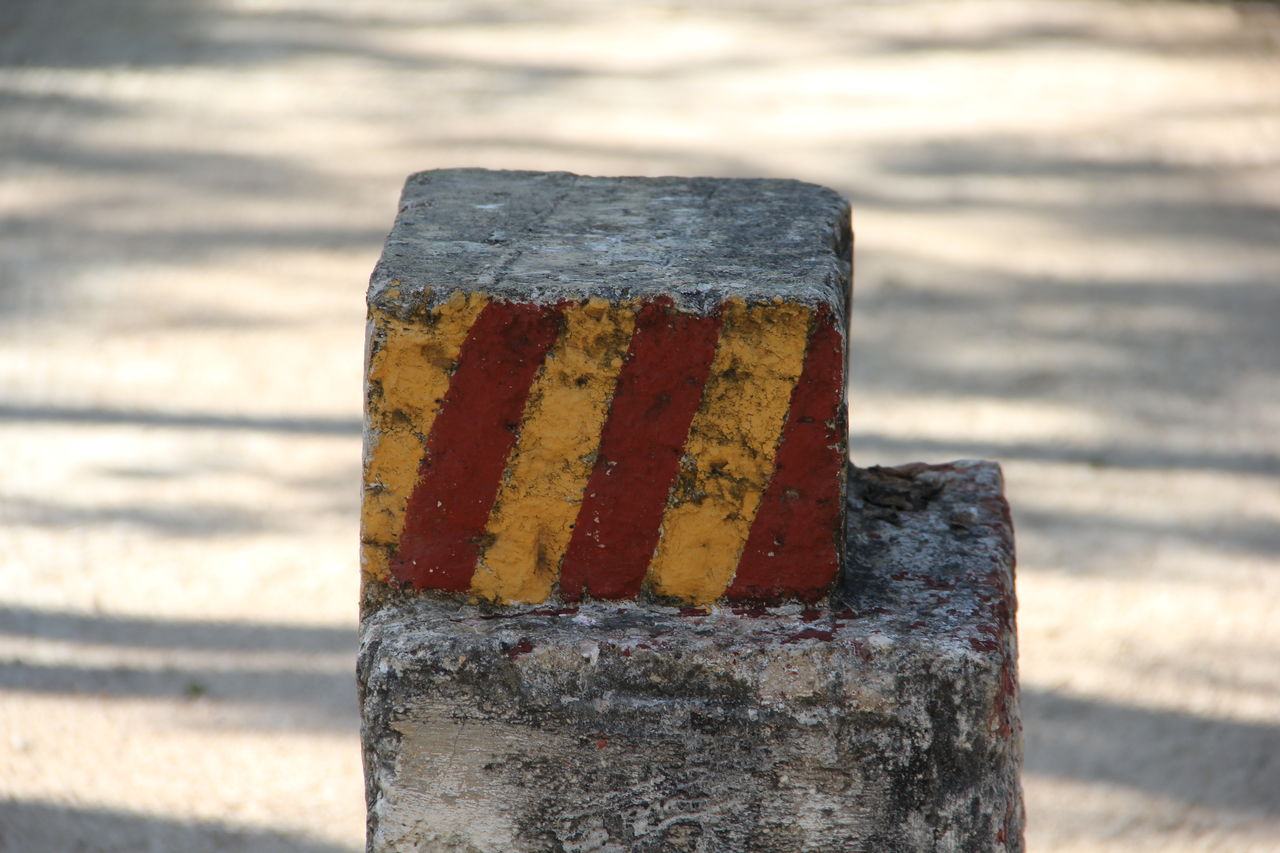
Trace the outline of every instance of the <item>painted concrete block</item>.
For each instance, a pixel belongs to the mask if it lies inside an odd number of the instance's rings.
[[[1019,851],[1023,849],[1012,532],[996,465],[970,462],[849,472],[848,560],[831,606],[663,608],[622,601],[563,607],[478,608],[426,597],[406,597],[365,616],[359,670],[362,693],[370,852],[411,851]]]
[[[401,590],[447,593],[500,604],[639,599],[683,604],[817,602],[828,596],[841,562],[845,447],[844,365],[851,240],[848,204],[831,190],[794,181],[663,178],[590,178],[562,173],[445,170],[412,175],[370,287],[362,544],[366,605]]]

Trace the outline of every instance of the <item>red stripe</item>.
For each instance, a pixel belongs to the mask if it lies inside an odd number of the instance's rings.
[[[610,413],[602,431],[600,449],[561,569],[560,589],[563,600],[576,603],[586,594],[602,599],[634,598],[638,593],[658,539],[660,525],[694,413],[699,405],[721,326],[720,315],[703,317],[676,312],[668,296],[647,303],[637,312],[636,325],[625,362],[620,371]]]
[[[458,364],[429,436],[417,484],[407,504],[405,526],[391,570],[396,579],[415,588],[468,591],[478,556],[478,549],[522,415],[532,381],[556,335],[560,311],[556,308],[493,301],[480,312],[460,350]]]
[[[764,495],[735,574],[726,594],[729,601],[771,604],[786,600],[818,601],[828,591],[839,570],[837,540],[844,535],[841,521],[845,426],[843,399],[844,354],[841,337],[827,308],[822,307],[817,314],[800,379],[794,388],[787,420],[776,455],[774,473]]]

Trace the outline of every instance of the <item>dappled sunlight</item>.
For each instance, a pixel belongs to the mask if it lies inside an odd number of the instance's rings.
[[[212,821],[179,817],[159,803],[156,812],[142,811],[131,805],[113,809],[102,805],[67,804],[59,794],[52,794],[46,798],[33,798],[4,804],[6,835],[30,843],[34,849],[58,850],[75,849],[82,839],[90,838],[101,849],[134,850],[139,843],[154,844],[154,849],[175,850],[202,853],[232,849],[254,850],[260,853],[353,853],[357,848],[354,844],[333,843],[315,838],[318,833],[307,830],[288,832],[275,827],[263,827],[229,824],[222,813]]]
[[[1052,813],[1060,817],[1052,823],[1029,827],[1029,834],[1040,841],[1042,848],[1069,853],[1161,853],[1170,849],[1170,838],[1175,838],[1183,850],[1229,850],[1233,853],[1269,853],[1274,847],[1274,832],[1248,816],[1220,806],[1188,805],[1185,799],[1174,796],[1154,794],[1115,783],[1103,783],[1095,779],[1068,779],[1029,770],[1023,778],[1027,789],[1026,806],[1029,815]]]
[[[1030,849],[1041,851],[1265,850],[1279,834],[1280,460],[1280,15],[1273,4],[1086,0],[654,3],[232,0],[10,0],[0,43],[0,685],[1,830],[59,850],[108,836],[125,848],[326,852],[358,849],[364,821],[353,687],[364,289],[408,172],[461,165],[610,174],[792,177],[831,185],[853,201],[857,244],[851,357],[850,452],[860,465],[983,456],[1003,463],[1018,533]]]

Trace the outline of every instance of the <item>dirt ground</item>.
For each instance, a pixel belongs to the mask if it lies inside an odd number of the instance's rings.
[[[1004,463],[1018,527],[1029,849],[1036,851],[1276,851],[1280,844],[1280,25],[1275,5],[1069,0],[618,2],[371,0],[5,0],[0,22],[0,851],[358,851],[363,815],[353,676],[363,291],[407,172],[456,165],[567,170],[593,174],[781,175],[832,185],[853,199],[858,246],[851,402],[852,454],[862,464],[984,456]]]

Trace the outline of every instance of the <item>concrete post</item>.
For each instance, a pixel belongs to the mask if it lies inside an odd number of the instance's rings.
[[[789,181],[583,178],[574,175],[453,170],[412,176],[370,289],[360,675],[371,850],[1020,850],[1021,829],[1011,536],[996,467],[983,463],[854,473],[846,496],[844,363],[850,244],[847,204],[826,189]]]

